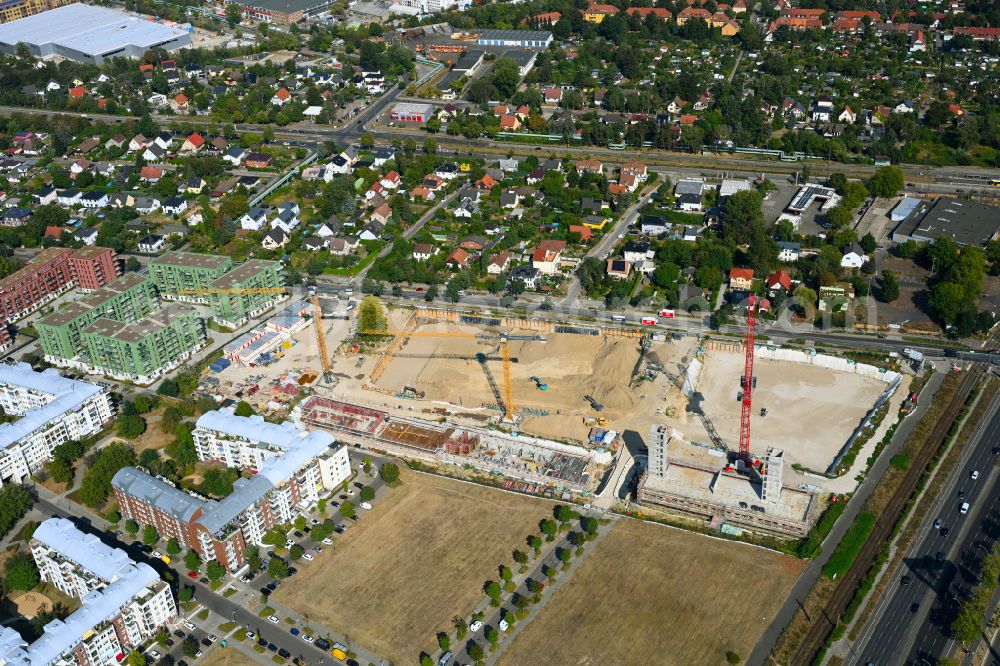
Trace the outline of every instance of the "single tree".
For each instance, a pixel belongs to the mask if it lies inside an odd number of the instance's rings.
[[[145,525],[142,530],[142,540],[145,545],[152,546],[159,541],[159,534],[154,526],[150,525]]]
[[[286,578],[288,574],[288,566],[284,559],[276,557],[271,559],[268,565],[268,573],[273,579],[278,580]]]
[[[366,486],[360,490],[360,497],[361,501],[366,502],[372,501],[375,497],[375,491],[371,486]]]
[[[213,559],[208,561],[206,567],[206,574],[209,579],[213,581],[218,581],[222,579],[225,574],[225,568],[217,560]]]
[[[498,606],[502,591],[499,583],[495,581],[491,580],[484,584],[483,590],[490,599],[491,605]]]
[[[399,469],[397,465],[393,463],[384,463],[380,468],[380,476],[387,484],[392,485],[396,483],[399,479]]]
[[[350,518],[356,515],[356,511],[355,506],[352,501],[345,501],[340,508],[340,512],[342,516],[346,518]]]

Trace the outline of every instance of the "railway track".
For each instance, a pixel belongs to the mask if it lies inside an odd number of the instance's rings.
[[[877,520],[875,526],[850,568],[841,579],[828,601],[809,629],[791,661],[794,666],[806,666],[812,663],[854,596],[878,554],[891,535],[903,512],[911,500],[918,485],[928,466],[942,446],[953,423],[959,416],[972,390],[986,374],[986,367],[977,363],[966,375],[918,454],[899,488]]]

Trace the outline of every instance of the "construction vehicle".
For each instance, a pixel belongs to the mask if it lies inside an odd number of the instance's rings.
[[[422,400],[425,396],[425,392],[419,390],[414,387],[408,386],[404,386],[402,393],[407,396],[411,396]]]
[[[591,426],[606,427],[608,424],[608,420],[604,417],[583,417],[583,421],[584,425]]]
[[[536,389],[544,391],[548,390],[548,385],[540,380],[537,376],[531,376],[530,378],[536,385]]]
[[[604,404],[600,403],[590,395],[585,395],[584,398],[591,406],[594,410],[600,412],[604,410]]]

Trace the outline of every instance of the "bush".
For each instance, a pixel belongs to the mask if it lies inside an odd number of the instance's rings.
[[[824,575],[828,578],[833,579],[844,574],[848,570],[873,529],[875,524],[875,516],[870,513],[865,512],[859,514],[831,555],[830,559],[822,569]]]
[[[904,471],[909,468],[912,461],[909,455],[902,454],[895,454],[890,460],[890,464],[895,468]]]
[[[728,650],[725,655],[727,663],[732,664],[738,664],[742,662],[742,658],[739,654],[732,650]]]

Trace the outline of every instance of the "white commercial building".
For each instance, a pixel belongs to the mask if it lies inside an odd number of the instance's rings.
[[[170,588],[149,565],[132,561],[123,551],[105,545],[95,536],[82,533],[69,519],[51,518],[38,526],[31,541],[32,553],[43,579],[64,592],[80,599],[83,605],[63,620],[53,620],[46,625],[42,637],[29,645],[12,627],[0,631],[0,663],[12,666],[68,666],[74,664],[89,666],[120,663],[122,655],[151,637],[178,614]]]
[[[114,410],[108,390],[99,386],[63,377],[52,368],[37,373],[25,362],[13,366],[0,364],[0,406],[7,415],[21,417],[13,422],[0,425],[0,481],[20,482],[50,459],[53,449],[66,441],[79,440],[99,432],[114,415]]]

